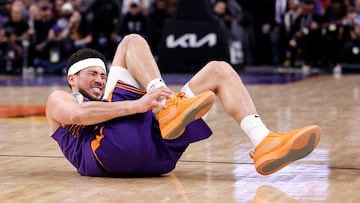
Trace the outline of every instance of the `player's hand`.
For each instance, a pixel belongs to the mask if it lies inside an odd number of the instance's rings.
[[[172,97],[173,93],[169,88],[165,87],[161,87],[159,88],[155,88],[145,94],[144,96],[137,100],[138,104],[137,105],[137,110],[139,113],[143,113],[150,110],[155,109],[160,109],[165,107],[165,104],[161,102],[161,99],[159,98],[168,98]]]

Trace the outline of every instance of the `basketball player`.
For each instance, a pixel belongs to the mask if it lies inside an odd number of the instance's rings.
[[[209,110],[218,96],[225,110],[239,125],[252,142],[255,148],[254,152],[250,153],[254,161],[256,170],[261,174],[267,175],[275,172],[292,162],[308,155],[317,145],[320,139],[320,130],[318,126],[310,126],[285,133],[274,133],[267,128],[259,116],[248,92],[238,75],[228,63],[219,61],[213,61],[204,66],[192,79],[185,84],[179,93],[173,93],[163,80],[146,41],[140,35],[132,34],[126,36],[118,46],[108,74],[103,55],[93,49],[86,49],[80,50],[69,58],[66,77],[73,94],[61,90],[57,90],[50,94],[46,106],[46,113],[50,128],[50,135],[57,141],[65,156],[77,169],[82,176],[155,176],[170,172],[174,169],[177,162],[190,143],[206,139],[211,135],[211,131],[202,118]]]

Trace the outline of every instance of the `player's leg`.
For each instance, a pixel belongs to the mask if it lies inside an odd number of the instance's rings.
[[[109,93],[113,88],[117,81],[120,80],[136,87],[144,90],[152,80],[156,79],[157,80],[151,83],[156,83],[156,86],[166,86],[164,82],[161,79],[161,75],[153,56],[152,55],[149,46],[145,40],[139,35],[131,34],[124,37],[122,41],[119,43],[114,56],[109,72],[108,77],[107,84],[104,97],[106,98]]]
[[[112,66],[121,67],[127,69],[130,73],[143,87],[147,86],[149,82],[155,78],[161,78],[160,72],[154,58],[152,54],[149,46],[145,39],[139,35],[135,34],[132,34],[125,36],[121,42],[118,46],[114,57],[112,62]]]
[[[257,114],[255,106],[246,88],[242,82],[241,79],[232,67],[228,63],[220,61],[213,61],[209,63],[196,74],[194,76],[188,83],[190,90],[196,95],[204,91],[210,90],[214,92],[218,95],[221,102],[223,106],[225,111],[230,115],[239,123],[245,116],[253,114]]]
[[[109,73],[104,98],[108,98],[118,80],[121,80],[140,89],[145,89],[148,93],[151,89],[166,86],[167,86],[161,76],[160,72],[148,45],[145,39],[139,35],[135,34],[131,34],[124,37],[122,41],[118,46]],[[185,126],[192,121],[202,117],[212,106],[215,100],[215,95],[209,91],[197,96],[196,98],[188,99],[181,94],[177,94],[172,97],[167,99],[163,98],[158,99],[165,104],[168,107],[164,109],[156,109],[158,119],[162,135],[165,139],[174,139],[180,136],[184,131]]]
[[[274,133],[269,130],[262,121],[256,110],[254,103],[242,81],[238,75],[228,63],[215,61],[209,63],[201,70],[185,85],[183,89],[187,95],[196,95],[205,91],[212,91],[217,94],[226,112],[235,119],[253,143],[255,149],[251,156],[254,160],[257,171],[262,174],[266,175],[277,171],[290,163],[307,155],[316,147],[320,139],[320,130],[318,126],[310,126],[285,133]]]
[[[210,90],[217,94],[224,109],[239,125],[243,122],[249,121],[253,125],[249,125],[249,129],[245,129],[245,131],[254,145],[257,146],[270,132],[262,122],[260,117],[258,115],[254,103],[241,79],[234,69],[226,62],[218,61],[212,61],[199,71],[185,86],[185,93],[193,92],[196,95],[204,91]]]

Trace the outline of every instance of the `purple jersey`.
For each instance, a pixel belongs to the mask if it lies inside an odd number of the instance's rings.
[[[157,176],[169,172],[175,168],[176,163],[190,143],[205,139],[211,135],[211,131],[205,122],[201,119],[192,122],[187,126],[183,135],[174,140],[165,140],[161,137],[158,123],[152,111],[147,111],[149,112],[122,117],[95,125],[89,126],[60,126],[52,136],[57,141],[65,156],[78,170],[81,175],[92,176]],[[140,98],[145,92],[125,83],[118,81],[112,93],[108,98],[109,102],[129,100],[134,100]]]

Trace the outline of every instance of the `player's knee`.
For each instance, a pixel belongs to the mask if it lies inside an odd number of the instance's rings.
[[[230,64],[224,61],[211,61],[206,65],[208,68],[211,74],[212,75],[217,77],[218,78],[223,78],[225,79],[235,75],[236,73]]]
[[[134,34],[129,34],[124,37],[122,41],[123,43],[127,44],[131,43],[135,43],[144,42],[145,40],[141,35],[133,33]]]

